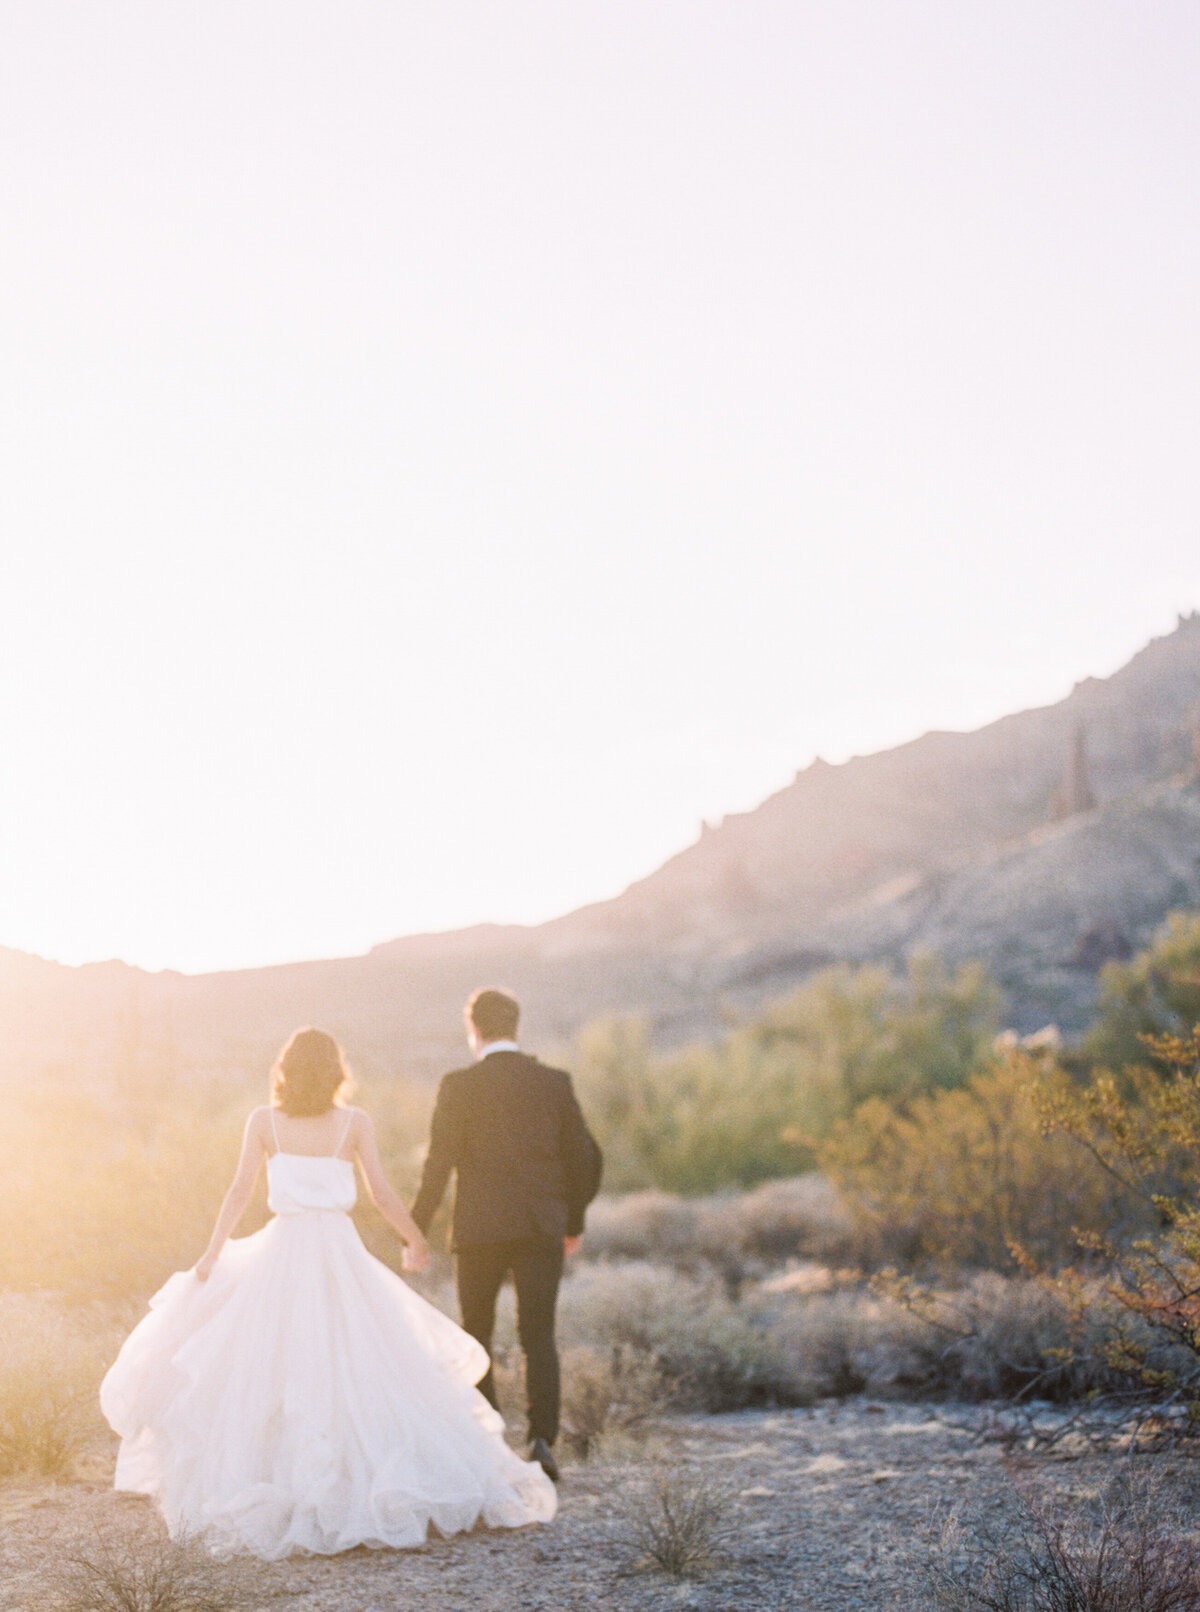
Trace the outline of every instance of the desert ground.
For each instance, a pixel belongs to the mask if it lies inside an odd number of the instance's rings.
[[[859,1399],[798,1409],[667,1418],[646,1435],[564,1468],[558,1518],[546,1527],[432,1540],[418,1551],[357,1551],[334,1558],[299,1557],[275,1564],[219,1564],[207,1585],[212,1605],[338,1612],[591,1612],[599,1606],[622,1612],[684,1607],[701,1612],[860,1612],[865,1609],[934,1607],[923,1573],[947,1518],[957,1512],[967,1532],[1017,1510],[1023,1494],[1068,1507],[1092,1501],[1113,1476],[1113,1459],[1070,1444],[1055,1454],[1031,1453],[998,1432],[987,1408],[931,1404],[887,1404]],[[11,1484],[0,1494],[0,1607],[5,1612],[47,1612],[62,1593],[63,1563],[74,1555],[94,1556],[100,1538],[126,1537],[152,1550],[164,1533],[150,1503],[113,1494],[98,1456],[94,1471],[72,1482]],[[678,1502],[700,1494],[714,1502],[715,1518],[705,1537],[711,1554],[680,1575],[666,1571],[647,1555],[647,1527],[659,1514],[664,1495]],[[1176,1494],[1200,1497],[1200,1472],[1166,1458]],[[1162,1476],[1164,1457],[1138,1457]]]

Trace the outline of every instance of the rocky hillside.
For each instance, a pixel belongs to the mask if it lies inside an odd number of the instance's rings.
[[[818,761],[752,812],[733,816],[616,900],[569,915],[546,928],[563,947],[616,944],[634,931],[670,949],[706,952],[717,942],[735,947],[788,935],[808,942],[827,941],[848,910],[863,903],[885,904],[916,884],[978,861],[990,866],[998,850],[1106,803],[1130,800],[1156,785],[1196,773],[1200,735],[1200,615],[1192,615],[1108,680],[1087,679],[1055,706],[1022,712],[970,733],[932,732],[909,744],[835,767]]]
[[[430,1074],[459,1056],[458,1014],[465,995],[480,981],[508,982],[525,1000],[530,1040],[543,1047],[566,1043],[584,1021],[607,1012],[645,1012],[664,1039],[678,1040],[710,1032],[728,1007],[749,1006],[790,987],[815,967],[835,959],[892,959],[917,946],[989,961],[1007,988],[1012,1022],[1024,1029],[1055,1020],[1071,1030],[1085,1021],[1102,961],[1143,943],[1171,909],[1200,905],[1200,616],[1193,614],[1106,680],[1087,679],[1059,704],[1016,714],[972,733],[931,733],[902,747],[835,766],[817,762],[755,810],[729,818],[621,896],[535,928],[489,927],[389,942],[363,957],[197,977],[144,973],[116,962],[68,968],[12,952],[0,952],[0,1009],[6,1025],[0,1072],[100,1072],[141,1065],[183,1071],[259,1067],[296,1023],[319,1022],[344,1038],[361,1066]]]

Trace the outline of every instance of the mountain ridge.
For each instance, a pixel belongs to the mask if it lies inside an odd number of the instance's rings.
[[[9,1028],[0,1070],[103,1070],[152,1058],[180,1070],[259,1067],[296,1023],[319,1021],[345,1039],[362,1065],[429,1075],[459,1056],[461,1002],[484,980],[508,982],[522,997],[534,1043],[565,1046],[589,1017],[640,1012],[666,1041],[699,1038],[830,960],[897,962],[916,948],[938,950],[951,962],[978,955],[997,971],[1017,1027],[1034,1028],[1052,1018],[1078,1029],[1095,997],[1097,959],[1146,941],[1171,908],[1200,904],[1200,616],[1194,611],[1108,678],[1082,678],[1065,698],[964,732],[932,731],[899,746],[836,764],[816,760],[751,811],[730,815],[620,894],[534,926],[490,924],[384,941],[363,955],[197,975],[141,970],[114,959],[73,968],[0,947],[0,1007]]]

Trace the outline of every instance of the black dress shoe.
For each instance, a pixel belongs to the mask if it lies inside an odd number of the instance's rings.
[[[556,1484],[559,1480],[559,1468],[549,1444],[544,1438],[536,1438],[531,1441],[529,1448],[529,1459],[538,1463],[549,1478]]]

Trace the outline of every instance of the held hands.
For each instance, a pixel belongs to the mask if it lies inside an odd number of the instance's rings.
[[[409,1272],[417,1273],[426,1269],[430,1261],[430,1249],[425,1237],[419,1236],[405,1244],[401,1259],[402,1269]]]
[[[582,1236],[565,1236],[563,1240],[564,1255],[568,1257],[572,1256],[578,1252],[582,1243]]]

